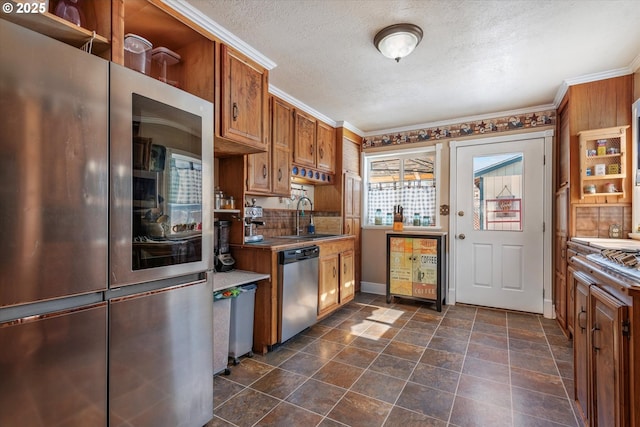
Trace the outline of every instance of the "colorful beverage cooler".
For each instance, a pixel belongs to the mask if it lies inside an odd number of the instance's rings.
[[[434,302],[438,311],[442,311],[442,305],[444,301],[446,284],[446,233],[412,234],[405,233],[395,234],[389,233],[387,237],[387,288],[386,295],[388,304],[395,297]]]

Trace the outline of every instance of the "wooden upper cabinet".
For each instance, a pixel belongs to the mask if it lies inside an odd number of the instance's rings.
[[[293,131],[292,133],[293,119],[293,109],[290,105],[276,97],[272,97],[272,138],[274,147],[290,150],[292,147]]]
[[[294,140],[293,163],[303,166],[316,167],[316,119],[308,114],[296,109],[294,113]]]
[[[272,97],[271,114],[272,150],[272,193],[276,195],[290,196],[291,148],[293,136],[293,108],[288,104],[278,98]]]
[[[362,179],[357,175],[353,177],[352,190],[352,196],[353,216],[360,218],[361,216],[361,195]]]
[[[266,130],[268,121],[268,80],[267,71],[225,45],[220,45],[221,57],[221,91],[220,114],[220,136],[227,139],[255,149],[253,152],[266,151],[268,147],[268,134]]]
[[[246,157],[247,185],[246,191],[250,192],[271,193],[271,177],[272,173],[271,166],[271,154],[269,150],[267,152],[248,155]]]
[[[569,123],[569,119],[567,111],[568,108],[566,102],[558,114],[558,126],[559,132],[556,153],[557,162],[556,171],[556,189],[559,189],[570,184],[570,145],[571,139]]]
[[[342,167],[341,167],[344,172],[351,172],[361,176],[360,165],[360,150],[361,142],[355,141],[353,140],[358,136],[354,134],[349,137],[342,137],[342,154],[341,159]]]
[[[351,173],[345,173],[344,178],[344,217],[360,217],[360,208],[361,186],[362,179],[358,175]]]
[[[295,110],[294,115],[294,140],[293,163],[299,166],[311,168],[316,168],[321,172],[333,175],[336,169],[336,129],[299,110]],[[316,170],[315,175],[316,179],[319,174]]]
[[[288,197],[291,193],[290,182],[290,173],[291,167],[290,152],[281,148],[274,148],[272,157],[273,161],[272,168],[272,194]]]
[[[334,173],[335,171],[336,137],[336,133],[334,128],[318,120],[316,128],[316,141],[317,145],[316,156],[316,165],[318,169],[325,171],[329,173]]]

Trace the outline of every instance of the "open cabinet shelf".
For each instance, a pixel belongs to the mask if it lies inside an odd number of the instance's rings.
[[[102,54],[110,49],[110,30],[97,28],[94,37],[94,31],[76,25],[57,16],[49,11],[42,13],[17,13],[18,2],[14,1],[8,1],[7,4],[11,4],[13,8],[11,13],[2,13],[0,16],[7,20],[70,45],[81,48],[93,38],[91,53],[98,54]],[[108,4],[110,13],[110,2],[104,2]],[[97,5],[103,2],[96,2]]]
[[[582,131],[578,133],[580,146],[580,198],[607,197],[624,198],[627,174],[626,167],[626,130],[629,126],[618,126],[616,127]]]

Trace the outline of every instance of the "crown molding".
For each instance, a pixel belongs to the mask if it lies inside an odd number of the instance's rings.
[[[314,109],[283,91],[274,86],[269,83],[269,93],[270,93],[287,102],[297,108],[332,126],[332,127],[336,127],[337,124],[335,120],[334,120]]]
[[[212,34],[223,42],[249,58],[268,70],[275,68],[277,64],[217,23],[207,16],[197,8],[183,0],[162,0],[162,2],[183,15]]]
[[[342,127],[351,131],[359,136],[364,134],[364,132],[353,125],[346,121],[337,121],[336,123],[336,127]]]
[[[401,132],[426,127],[444,126],[469,121],[475,121],[510,115],[514,115],[551,109],[557,109],[570,86],[585,83],[632,74],[640,70],[640,54],[638,54],[629,66],[599,73],[595,73],[564,80],[559,87],[552,104],[522,109],[471,116],[436,122],[425,123],[389,129],[384,129],[367,132],[363,132],[345,121],[337,122],[282,91],[274,86],[269,85],[269,92],[288,102],[298,108],[335,127],[344,127],[364,137],[388,133]],[[180,13],[218,38],[224,43],[232,47],[252,60],[269,70],[275,69],[277,64],[207,16],[194,6],[182,0],[160,0],[165,4]]]
[[[310,107],[306,104],[274,86],[269,83],[269,93],[283,100],[297,108],[334,127],[343,127],[359,135],[363,135],[365,133],[353,125],[346,121],[336,121]]]
[[[598,73],[589,74],[572,78],[566,79],[563,81],[569,86],[571,86],[579,84],[588,83],[601,80],[623,76],[634,73],[633,72],[630,64],[629,66],[617,69],[610,70]]]
[[[563,81],[554,98],[554,102],[555,108],[558,108],[569,87],[574,85],[593,82],[606,79],[624,76],[627,75],[632,74],[640,68],[640,53],[629,66],[621,68],[598,73],[589,74],[572,78],[566,79]]]
[[[473,116],[469,116],[434,122],[430,122],[418,124],[395,128],[384,129],[367,132],[364,133],[363,137],[375,136],[383,134],[389,134],[409,131],[424,128],[430,128],[458,124],[468,122],[474,122],[484,120],[493,119],[497,117],[501,117],[525,114],[549,110],[554,110],[557,108],[552,104],[547,104],[545,105],[537,106],[520,109],[497,112]]]
[[[561,102],[568,90],[569,86],[569,85],[565,79],[561,84],[554,98],[553,104],[555,109],[559,107]]]
[[[640,53],[639,53],[632,62],[629,67],[632,73],[634,73],[640,70]]]

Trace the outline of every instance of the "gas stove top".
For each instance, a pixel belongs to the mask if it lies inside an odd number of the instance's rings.
[[[616,253],[608,253],[605,250],[600,253],[587,255],[586,258],[597,264],[610,269],[633,280],[638,281],[640,286],[640,254],[636,252],[630,252],[616,251]]]

